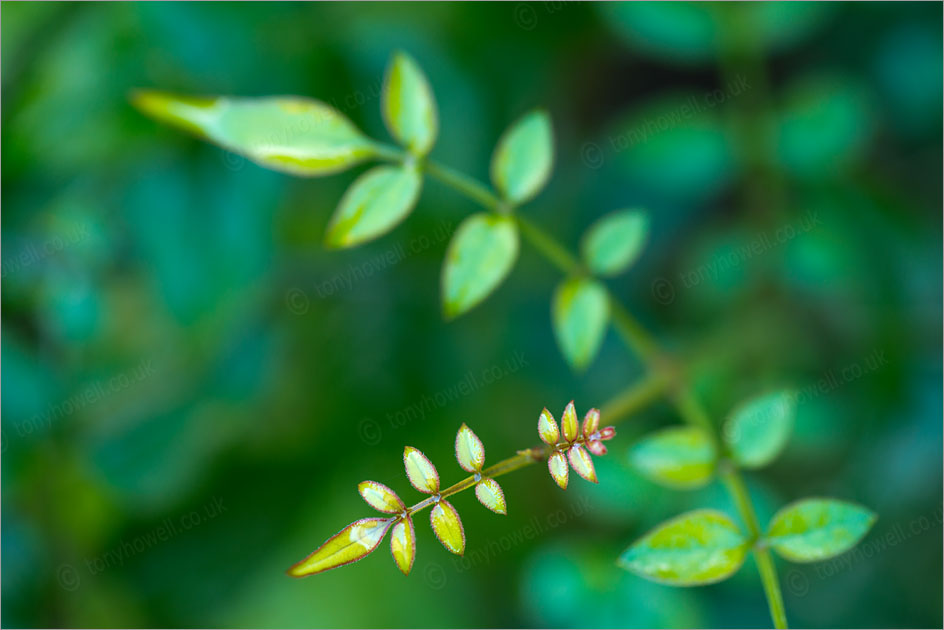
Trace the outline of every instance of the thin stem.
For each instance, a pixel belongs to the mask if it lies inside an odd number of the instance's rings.
[[[789,628],[778,578],[771,554],[767,548],[754,548],[754,555],[768,602],[770,613],[776,628],[783,629]]]
[[[425,164],[425,172],[442,183],[451,187],[457,191],[475,201],[487,209],[492,210],[498,209],[501,204],[501,200],[489,190],[486,186],[475,179],[447,166],[428,160]]]
[[[576,273],[580,268],[580,263],[569,251],[535,224],[516,214],[516,219],[521,233],[532,245],[541,254],[561,271],[566,274]]]

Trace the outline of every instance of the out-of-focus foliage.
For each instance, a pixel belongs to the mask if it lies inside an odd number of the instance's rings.
[[[392,50],[409,50],[436,87],[439,131],[430,156],[487,180],[493,146],[520,114],[546,105],[555,124],[554,177],[522,212],[576,249],[587,227],[616,207],[646,208],[651,222],[647,247],[627,272],[606,282],[669,346],[686,353],[699,393],[718,423],[740,399],[788,385],[796,394],[795,432],[776,462],[748,477],[762,523],[769,523],[777,507],[802,496],[839,496],[874,509],[879,520],[855,550],[815,564],[779,564],[790,621],[796,626],[937,626],[941,625],[941,6],[934,4],[547,4],[2,4],[2,368],[2,622],[4,626],[760,626],[769,619],[752,560],[721,585],[682,590],[650,583],[615,566],[620,552],[654,526],[697,505],[737,514],[716,481],[687,492],[667,492],[630,468],[629,445],[675,419],[662,404],[621,426],[609,456],[595,460],[598,484],[574,483],[565,494],[537,467],[501,478],[510,513],[499,519],[467,493],[454,499],[467,535],[463,558],[433,543],[429,529],[416,528],[418,551],[409,578],[379,553],[341,571],[294,581],[283,570],[364,510],[356,482],[401,474],[400,445],[421,443],[433,462],[448,459],[457,426],[472,422],[494,461],[534,442],[534,403],[597,405],[641,373],[610,333],[595,361],[583,374],[573,374],[555,347],[548,301],[561,278],[530,250],[486,303],[444,324],[435,290],[448,240],[475,207],[432,182],[409,217],[385,236],[357,248],[327,252],[322,236],[343,192],[365,168],[313,180],[284,175],[150,121],[128,103],[134,89],[250,97],[291,93],[324,101],[370,137],[389,139],[380,110],[382,79]]]

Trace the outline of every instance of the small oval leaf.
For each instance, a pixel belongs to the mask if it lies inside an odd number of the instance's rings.
[[[677,517],[658,526],[626,550],[620,557],[618,563],[621,567],[653,581],[676,586],[691,586],[713,583],[724,579],[734,573],[742,564],[748,549],[748,542],[733,521],[724,514],[714,510],[697,510]]]
[[[460,428],[457,434],[455,443],[456,457],[461,468],[467,472],[473,473],[481,471],[485,458],[484,447],[481,441],[467,425],[463,423]]]
[[[715,448],[703,430],[695,427],[682,427],[666,429],[647,436],[630,450],[629,457],[631,464],[647,478],[657,483],[674,488],[696,488],[705,485],[712,477],[717,459]]]
[[[301,176],[319,176],[341,171],[377,155],[375,144],[360,132],[350,121],[334,108],[320,101],[298,97],[242,98],[215,97],[209,98],[179,96],[153,91],[139,91],[133,95],[132,102],[138,109],[156,119],[180,127],[268,168]]]
[[[579,475],[586,480],[594,483],[598,482],[593,461],[586,449],[580,444],[575,444],[568,450],[568,458],[571,466],[575,471]]]
[[[560,438],[560,433],[558,425],[551,413],[545,407],[539,416],[538,427],[539,436],[544,443],[548,445],[553,446],[557,444]]]
[[[582,240],[581,249],[585,264],[595,274],[607,276],[615,275],[626,270],[637,260],[643,249],[649,233],[649,219],[646,212],[625,210],[613,213],[601,218],[590,227]]]
[[[330,538],[320,547],[307,557],[289,568],[287,572],[291,577],[304,577],[349,564],[365,557],[376,549],[392,523],[391,519],[368,518],[356,521]]]
[[[552,305],[552,320],[556,339],[563,354],[574,369],[581,370],[587,367],[597,355],[603,341],[609,320],[609,297],[606,289],[599,281],[587,278],[570,278],[559,285],[555,292]]]
[[[440,485],[440,480],[436,468],[422,452],[412,447],[405,447],[403,458],[406,472],[410,482],[415,488],[421,492],[431,494],[438,492]]]
[[[551,454],[548,458],[548,468],[551,475],[555,482],[563,489],[567,488],[569,477],[569,469],[566,458],[562,452],[557,451]]]
[[[421,178],[415,166],[409,165],[394,166],[378,166],[359,176],[344,194],[328,226],[325,239],[328,246],[337,248],[350,247],[373,239],[391,230],[409,215],[415,205],[421,189]]]
[[[553,141],[551,124],[547,111],[535,110],[525,115],[513,124],[503,135],[499,141],[491,161],[491,177],[495,186],[506,200],[514,204],[520,204],[533,198],[545,185],[550,175],[553,162]]]
[[[391,531],[391,552],[398,567],[404,575],[409,575],[414,562],[416,551],[416,544],[415,531],[412,519],[409,516],[396,522]]]
[[[582,427],[582,433],[585,439],[590,439],[593,434],[599,430],[600,418],[600,410],[592,407],[585,415]]]
[[[361,482],[358,486],[358,491],[367,503],[379,511],[390,514],[402,512],[405,508],[405,505],[395,492],[385,485],[378,482],[368,480]]]
[[[789,391],[778,391],[749,400],[734,411],[724,427],[723,436],[733,458],[744,468],[758,468],[772,461],[784,448],[789,438],[794,422],[796,397]]]
[[[564,439],[568,442],[573,442],[579,436],[579,424],[573,400],[566,405],[561,421],[561,428]]]
[[[425,75],[412,57],[402,52],[396,52],[392,58],[387,70],[382,91],[382,112],[385,124],[393,137],[413,153],[420,156],[427,154],[434,144],[438,129],[438,113],[432,90]]]
[[[831,558],[844,552],[856,545],[866,534],[876,520],[876,515],[866,508],[852,503],[833,499],[813,498],[798,501],[783,508],[773,517],[766,536],[768,543],[783,557],[796,562],[809,562]]]
[[[482,505],[496,513],[504,515],[507,513],[505,498],[502,490],[498,482],[490,478],[485,478],[475,486],[475,495]]]
[[[442,294],[445,316],[450,319],[467,311],[483,300],[498,286],[511,270],[517,257],[519,245],[517,225],[511,217],[481,213],[469,217],[462,222],[453,237],[448,248],[442,274]]]
[[[461,556],[465,549],[465,534],[458,513],[450,503],[441,499],[433,508],[430,516],[432,529],[439,540],[448,551]]]

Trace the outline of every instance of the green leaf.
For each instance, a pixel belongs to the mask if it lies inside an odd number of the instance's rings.
[[[464,220],[455,233],[448,248],[442,274],[442,295],[445,317],[453,318],[469,310],[487,297],[502,281],[510,271],[516,259],[519,246],[517,225],[511,217],[493,214],[479,213]]]
[[[734,459],[742,466],[748,468],[756,468],[765,465],[774,459],[782,450],[788,441],[793,425],[795,413],[795,395],[789,391],[779,391],[755,398],[743,404],[732,413],[723,430],[724,439]]]
[[[629,455],[632,465],[650,480],[663,485],[676,488],[695,488],[705,485],[712,477],[717,459],[716,451],[710,439],[703,430],[695,427],[668,428],[647,436],[632,448]]]
[[[649,232],[649,218],[644,212],[624,210],[612,213],[600,219],[589,228],[583,239],[581,248],[584,260],[591,271],[600,275],[615,275],[627,269],[634,263],[641,253]]]
[[[786,559],[798,562],[808,562],[826,559],[842,553],[853,547],[863,538],[877,518],[873,512],[859,505],[833,499],[816,498],[800,500],[785,507],[773,517],[766,536],[770,546]]]
[[[696,510],[677,517],[658,526],[626,550],[617,561],[620,566],[650,580],[676,586],[693,586],[721,581],[737,571],[743,562],[748,549],[748,542],[733,521],[723,513],[713,510]]]
[[[354,522],[330,538],[321,546],[304,559],[289,568],[287,572],[291,577],[304,577],[349,564],[365,557],[376,549],[395,519],[365,518]]]
[[[514,204],[520,204],[533,198],[545,185],[550,175],[553,161],[553,144],[551,124],[548,114],[542,110],[535,110],[525,115],[510,127],[500,139],[491,161],[491,177],[494,184],[506,200]]]
[[[419,66],[412,57],[402,52],[396,52],[392,58],[386,73],[382,94],[382,112],[385,123],[390,133],[413,153],[420,156],[427,154],[434,144],[438,129],[438,117],[437,108],[430,84]]]
[[[339,172],[376,155],[375,145],[338,111],[319,101],[297,97],[243,98],[178,96],[152,91],[141,91],[134,94],[132,101],[138,109],[156,119],[179,127],[222,146],[228,150],[242,155],[267,168],[302,176],[317,176]]]
[[[326,242],[330,247],[350,247],[375,238],[389,231],[403,220],[413,208],[419,195],[422,180],[418,170],[412,165],[377,166],[357,178],[344,195],[327,229]]]
[[[577,370],[584,369],[596,356],[604,338],[609,320],[609,298],[606,290],[600,282],[589,278],[576,277],[565,280],[556,289],[552,304],[552,320],[556,338],[562,352],[569,363]]]

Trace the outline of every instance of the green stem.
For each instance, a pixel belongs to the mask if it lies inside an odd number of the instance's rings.
[[[489,190],[486,186],[475,179],[444,165],[428,160],[425,164],[425,170],[428,175],[475,201],[489,210],[497,210],[501,204],[501,200]]]
[[[783,629],[789,628],[778,578],[771,554],[767,548],[753,550],[768,602],[770,613],[776,628]]]
[[[517,214],[516,218],[521,235],[532,244],[531,245],[549,261],[565,274],[571,274],[579,271],[581,266],[578,260],[564,247],[553,238],[536,225]]]

